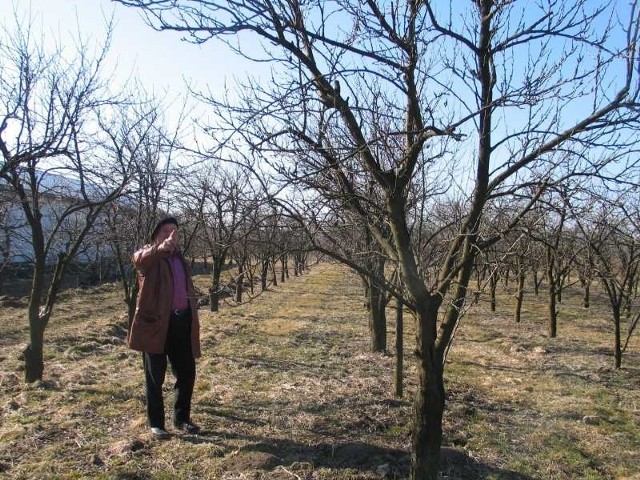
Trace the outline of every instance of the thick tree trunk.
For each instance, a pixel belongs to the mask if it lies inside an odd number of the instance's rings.
[[[23,357],[25,365],[25,382],[30,383],[42,379],[44,370],[43,350],[44,342],[44,333],[47,322],[42,319],[40,313],[41,305],[44,294],[44,282],[45,270],[44,253],[39,254],[41,255],[36,254],[36,261],[34,266],[31,290],[31,294],[28,307],[28,319],[30,331],[30,342],[23,352]]]
[[[371,352],[382,352],[386,351],[387,345],[385,302],[379,298],[376,299],[372,299],[373,303],[370,312],[369,327],[371,343]]]
[[[384,293],[378,286],[366,276],[363,280],[365,288],[366,301],[365,305],[369,314],[370,351],[375,352],[382,352],[386,351],[387,344],[386,323],[386,301]]]
[[[29,324],[30,322],[30,343],[26,348],[23,353],[25,365],[25,382],[30,383],[42,379],[44,370],[43,352],[44,332],[40,319],[36,313],[35,318],[30,315]]]
[[[590,308],[590,283],[586,283],[584,286],[583,301],[583,307],[587,309]]]
[[[417,333],[417,345],[419,386],[414,403],[414,421],[412,443],[411,480],[436,480],[438,476],[442,438],[442,422],[445,404],[445,395],[442,360],[436,352],[435,345],[437,318],[437,308],[431,307],[419,313],[419,317]]]
[[[210,312],[218,312],[219,310],[219,294],[218,290],[211,287],[209,290]]]

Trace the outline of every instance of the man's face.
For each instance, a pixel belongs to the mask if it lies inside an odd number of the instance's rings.
[[[168,238],[173,234],[173,242],[176,246],[178,242],[178,230],[175,224],[171,223],[167,223],[169,224],[162,225],[158,231],[156,238],[156,243],[159,244],[163,242],[164,240]]]

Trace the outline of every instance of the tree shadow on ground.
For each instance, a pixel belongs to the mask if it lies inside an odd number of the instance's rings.
[[[390,448],[357,441],[341,441],[334,443],[323,442],[314,444],[301,443],[289,439],[277,438],[256,438],[246,437],[247,443],[239,449],[228,449],[221,461],[222,470],[228,475],[253,473],[255,478],[280,478],[278,472],[285,472],[299,478],[319,478],[311,473],[320,469],[331,470],[336,477],[364,479],[404,479],[409,478],[410,454],[407,450]],[[506,480],[532,480],[533,477],[484,464],[469,456],[464,450],[457,448],[443,447],[441,451],[440,478],[452,480],[479,480],[489,478],[498,478]],[[203,432],[204,435],[183,438],[184,441],[195,443],[217,442],[218,439],[214,432]]]
[[[488,478],[506,480],[533,480],[534,477],[509,470],[502,469],[482,463],[471,457],[463,450],[457,448],[443,447],[441,451],[440,473],[441,479],[458,480],[480,480]]]

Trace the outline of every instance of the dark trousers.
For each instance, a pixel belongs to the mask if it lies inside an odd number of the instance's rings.
[[[178,317],[171,315],[169,328],[165,345],[165,352],[161,354],[143,353],[146,387],[146,397],[148,422],[150,427],[165,428],[165,419],[162,387],[164,382],[168,359],[176,381],[174,387],[174,422],[181,422],[190,421],[191,401],[195,382],[196,366],[191,347],[191,315],[188,313]]]

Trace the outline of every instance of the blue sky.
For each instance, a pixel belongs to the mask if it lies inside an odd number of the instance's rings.
[[[123,82],[132,74],[139,78],[145,89],[168,101],[178,98],[185,92],[185,80],[190,81],[196,89],[210,89],[214,94],[222,90],[225,80],[231,81],[233,76],[241,77],[246,76],[248,71],[254,74],[261,69],[259,65],[245,61],[228,50],[226,46],[218,42],[211,41],[199,46],[180,41],[180,35],[173,32],[156,32],[145,24],[138,9],[127,8],[110,0],[0,0],[1,23],[9,23],[13,9],[17,7],[19,17],[31,16],[35,27],[43,32],[45,40],[53,42],[59,39],[68,43],[72,41],[74,32],[80,29],[83,37],[97,43],[104,39],[106,22],[113,16],[115,27],[110,57],[118,76]],[[575,103],[564,109],[565,122],[572,123],[576,120],[568,112],[578,110]],[[518,123],[518,112],[510,112],[510,117],[503,120],[512,125]],[[614,4],[620,11],[628,8],[626,2],[619,0]],[[582,103],[585,108],[591,107],[588,103]]]
[[[110,55],[110,59],[118,77],[124,80],[133,74],[140,79],[145,89],[158,95],[171,97],[184,91],[185,79],[191,81],[196,87],[203,88],[208,85],[214,90],[223,87],[225,78],[231,80],[232,75],[243,76],[247,69],[247,64],[220,45],[213,42],[200,46],[181,41],[178,34],[171,32],[157,32],[146,25],[138,10],[115,4],[110,0],[0,0],[0,9],[3,24],[11,20],[13,10],[17,9],[19,18],[32,18],[35,28],[42,31],[45,41],[55,42],[59,38],[64,44],[71,44],[73,37],[80,30],[83,38],[99,43],[104,41],[107,21],[113,16],[115,27]]]

